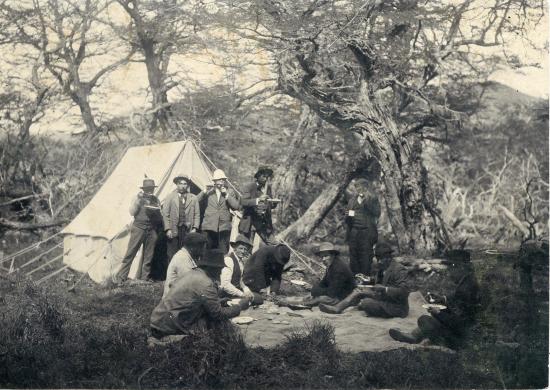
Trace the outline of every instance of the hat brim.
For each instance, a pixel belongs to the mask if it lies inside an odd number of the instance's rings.
[[[267,173],[269,176],[273,176],[274,171],[273,170],[269,168],[264,168],[266,169],[259,169],[254,176],[255,177],[256,177],[263,173]]]
[[[149,188],[155,188],[159,187],[156,185],[152,185],[154,186],[143,186],[139,187],[142,189]]]
[[[319,255],[324,254],[322,253],[335,254],[340,254],[340,251],[336,249],[332,249],[330,250],[326,250],[316,251],[316,254]]]

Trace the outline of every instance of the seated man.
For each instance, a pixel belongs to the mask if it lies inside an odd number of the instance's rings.
[[[409,291],[407,287],[407,279],[408,273],[405,267],[392,259],[392,249],[386,242],[380,242],[376,245],[375,252],[378,262],[379,271],[383,274],[382,283],[372,286],[358,287],[346,298],[334,306],[321,304],[319,306],[320,310],[327,313],[335,314],[339,314],[347,307],[358,304],[358,308],[364,311],[368,316],[388,318],[397,317],[406,317],[409,311],[408,300]]]
[[[168,292],[154,309],[151,316],[151,330],[153,338],[159,339],[165,336],[174,335],[185,335],[211,327],[237,315],[249,306],[249,302],[243,299],[239,305],[227,307],[222,307],[219,298],[216,283],[224,266],[223,254],[222,250],[211,250],[197,260],[197,267],[187,272],[180,278],[176,280]]]
[[[220,292],[222,297],[243,298],[252,299],[253,303],[258,305],[263,302],[261,295],[252,292],[244,283],[242,278],[245,261],[249,258],[252,248],[252,244],[248,238],[241,234],[239,234],[231,245],[233,249],[232,253],[225,257],[225,267],[221,270],[220,285]]]
[[[284,265],[290,260],[290,249],[285,245],[280,244],[278,245],[267,245],[262,247],[251,256],[245,265],[242,278],[245,285],[249,287],[252,292],[258,293],[269,286],[271,294],[278,294],[280,287]]]
[[[433,295],[436,301],[445,305],[445,309],[440,309],[433,307],[428,308],[429,315],[422,315],[417,322],[418,327],[409,334],[393,327],[389,331],[390,336],[397,341],[416,344],[427,338],[433,343],[455,349],[460,346],[470,325],[475,321],[475,314],[479,301],[479,288],[468,255],[461,259],[456,259],[450,262],[446,262],[449,267],[450,278],[456,286],[450,295],[441,297]]]
[[[330,243],[322,243],[319,247],[316,254],[319,256],[323,264],[327,266],[325,274],[322,280],[313,286],[311,290],[311,297],[308,297],[298,302],[284,301],[277,302],[282,305],[295,303],[308,306],[314,306],[322,303],[332,305],[347,297],[355,288],[355,281],[354,276],[348,264],[339,257],[339,251]]]
[[[186,234],[184,241],[184,246],[179,250],[176,253],[173,257],[167,269],[167,273],[164,288],[163,297],[166,295],[173,284],[186,273],[197,266],[196,263],[204,253],[206,247],[207,239],[203,234],[194,232]]]

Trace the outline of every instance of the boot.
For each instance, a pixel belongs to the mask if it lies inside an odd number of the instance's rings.
[[[404,332],[396,328],[389,328],[389,335],[395,340],[401,342],[413,344],[418,344],[423,339],[422,334],[419,328],[415,328],[411,333]]]

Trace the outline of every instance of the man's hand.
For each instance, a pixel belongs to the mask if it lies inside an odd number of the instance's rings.
[[[264,194],[262,195],[258,198],[260,202],[267,202],[267,201],[269,198],[270,197],[266,194]]]
[[[174,238],[173,234],[171,229],[170,229],[166,231],[166,234],[167,238],[171,239]]]
[[[207,186],[206,194],[209,195],[210,195],[215,192],[215,186]]]
[[[436,315],[440,313],[440,309],[436,307],[430,307],[429,306],[428,311],[430,314],[434,314]]]

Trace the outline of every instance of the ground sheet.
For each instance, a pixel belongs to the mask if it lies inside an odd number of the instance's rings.
[[[294,330],[301,328],[317,320],[328,323],[334,326],[337,346],[343,351],[355,352],[374,351],[383,351],[405,347],[410,348],[414,346],[395,341],[388,335],[388,329],[394,327],[409,331],[415,328],[419,317],[428,312],[421,306],[426,303],[420,292],[414,292],[409,295],[409,315],[405,318],[396,318],[388,319],[369,317],[355,307],[348,308],[340,315],[323,313],[316,307],[311,310],[292,310],[286,307],[279,307],[271,302],[267,302],[256,308],[249,309],[241,313],[241,317],[245,316],[254,318],[253,323],[238,325],[241,330],[248,345],[253,346],[272,347],[284,341],[286,336]]]

